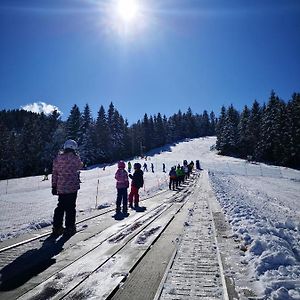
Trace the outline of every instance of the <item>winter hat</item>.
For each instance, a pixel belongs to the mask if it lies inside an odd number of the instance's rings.
[[[77,142],[71,139],[67,140],[64,144],[64,147],[63,145],[64,150],[68,149],[77,150],[78,146]]]
[[[141,168],[141,164],[139,163],[134,163],[134,169],[140,169]]]
[[[119,161],[118,164],[118,168],[123,169],[125,169],[125,162],[123,161]]]

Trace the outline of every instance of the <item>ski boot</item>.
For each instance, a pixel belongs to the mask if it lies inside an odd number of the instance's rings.
[[[70,237],[76,234],[77,230],[76,232],[76,226],[71,226],[73,227],[67,227],[64,232],[63,236],[66,237]]]
[[[123,215],[124,217],[128,217],[129,215],[128,211],[126,210],[128,209],[123,209]]]
[[[53,227],[52,232],[49,238],[51,239],[55,239],[62,235],[63,233],[64,235],[64,229],[65,231],[64,227],[59,227],[57,228]]]

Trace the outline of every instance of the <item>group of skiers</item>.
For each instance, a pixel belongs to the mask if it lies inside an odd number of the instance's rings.
[[[76,205],[77,193],[80,188],[80,180],[79,175],[83,165],[77,152],[78,146],[76,141],[69,139],[64,144],[63,151],[58,154],[53,163],[52,184],[52,195],[58,195],[58,204],[54,211],[52,237],[58,237],[63,234],[67,236],[70,236],[76,233],[76,227],[75,223],[76,213]],[[116,207],[116,215],[128,216],[128,206],[133,209],[139,210],[139,190],[144,184],[142,167],[140,163],[134,163],[133,166],[134,171],[131,175],[132,164],[128,161],[128,173],[126,169],[125,161],[119,161],[117,170],[115,174],[117,192]],[[192,160],[189,164],[184,159],[183,166],[172,167],[169,176],[170,176],[169,187],[175,189],[188,178],[194,166]],[[128,196],[129,178],[131,179],[131,186],[129,195]],[[65,216],[65,229],[63,225],[64,214]],[[163,164],[163,172],[165,172],[165,164]]]
[[[186,159],[185,161],[184,159],[182,167],[179,163],[177,166],[173,166],[170,171],[169,174],[169,187],[170,191],[172,189],[174,190],[180,186],[184,181],[188,179],[194,167],[194,162],[192,161],[188,164]]]

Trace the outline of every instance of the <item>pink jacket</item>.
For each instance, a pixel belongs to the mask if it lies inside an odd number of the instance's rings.
[[[79,169],[80,171],[82,164],[80,157],[72,153],[62,153],[57,156],[53,163],[52,183],[52,187],[56,188],[58,194],[66,194],[73,193],[77,192],[80,188]]]
[[[116,173],[115,174],[115,179],[117,180],[116,185],[117,188],[127,188],[129,187],[129,183],[128,174],[126,170],[122,169],[118,169]]]

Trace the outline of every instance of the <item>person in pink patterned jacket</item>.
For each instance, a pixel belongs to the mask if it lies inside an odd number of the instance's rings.
[[[127,190],[129,186],[128,172],[125,169],[125,162],[123,161],[119,161],[118,164],[118,169],[116,173],[115,174],[117,193],[116,208],[116,214],[120,214],[121,212],[121,203],[123,206],[122,212],[126,217],[128,214],[127,206],[128,202],[128,194]]]
[[[77,193],[80,188],[79,170],[82,168],[83,164],[80,159],[80,157],[75,153],[78,147],[76,142],[73,140],[67,140],[64,144],[64,150],[55,159],[53,163],[52,180],[52,195],[58,195],[58,204],[54,211],[53,228],[52,236],[57,237],[62,234],[71,235],[76,232],[75,220],[76,218],[76,205]],[[63,227],[63,223],[64,213],[65,215],[65,230]]]

